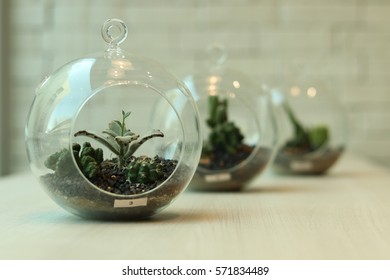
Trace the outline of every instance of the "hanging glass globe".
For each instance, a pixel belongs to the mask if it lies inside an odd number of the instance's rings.
[[[337,161],[345,150],[346,136],[346,117],[345,110],[340,102],[335,95],[335,93],[328,84],[320,81],[306,80],[301,78],[293,81],[287,82],[283,86],[275,87],[272,93],[274,102],[277,112],[280,130],[280,139],[279,148],[273,165],[273,169],[280,173],[317,175],[326,173]]]
[[[226,53],[223,47],[219,45],[211,45],[208,50],[210,65],[205,69],[199,69],[196,73],[185,78],[184,81],[193,94],[200,112],[203,135],[203,147],[200,162],[190,186],[192,190],[216,191],[241,190],[250,183],[253,179],[261,174],[272,158],[276,142],[276,126],[269,95],[262,91],[250,77],[235,69],[230,69],[225,66]]]
[[[195,171],[201,152],[200,120],[192,95],[183,83],[161,65],[151,59],[128,53],[121,49],[120,44],[127,38],[127,28],[122,20],[112,19],[104,23],[102,29],[102,37],[108,44],[107,50],[96,54],[76,59],[61,67],[43,81],[37,88],[26,126],[26,146],[31,169],[41,183],[44,189],[54,201],[71,213],[87,218],[108,219],[134,219],[152,216],[168,206],[188,185]],[[156,122],[152,105],[158,101],[166,104],[166,111],[160,113]]]

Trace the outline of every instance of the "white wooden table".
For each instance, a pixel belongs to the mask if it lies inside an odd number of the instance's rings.
[[[202,193],[185,191],[172,205],[150,220],[134,222],[106,222],[85,220],[69,214],[53,203],[30,173],[14,175],[0,179],[0,259],[274,259],[390,259],[390,171],[350,155],[344,155],[327,176],[313,177],[276,176],[268,172],[259,178],[244,191],[237,193]]]

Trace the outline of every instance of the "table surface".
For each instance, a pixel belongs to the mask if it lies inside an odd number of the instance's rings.
[[[149,220],[132,222],[109,222],[86,220],[67,213],[50,200],[31,173],[17,174],[0,178],[0,259],[199,259],[386,259],[390,259],[390,171],[384,168],[352,155],[344,155],[326,176],[280,176],[268,171],[241,192],[211,193],[185,191],[164,211]]]

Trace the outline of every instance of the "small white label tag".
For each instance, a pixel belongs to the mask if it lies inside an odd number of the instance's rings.
[[[148,198],[146,196],[145,198],[133,199],[116,199],[114,202],[114,208],[124,208],[133,207],[146,206]]]
[[[290,168],[295,171],[310,171],[313,167],[313,166],[312,162],[308,161],[292,161],[290,164]]]
[[[227,181],[231,179],[231,174],[229,173],[222,173],[218,174],[206,175],[205,178],[206,182],[216,182]]]

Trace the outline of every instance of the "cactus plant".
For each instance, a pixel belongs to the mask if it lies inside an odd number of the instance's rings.
[[[103,160],[103,152],[101,148],[95,149],[91,147],[90,143],[84,142],[82,150],[80,145],[75,142],[72,146],[72,151],[77,164],[80,169],[85,176],[90,179],[94,177],[98,174],[100,165]],[[71,175],[74,171],[73,167],[71,154],[68,149],[65,148],[60,151],[55,153],[48,157],[48,158],[44,163],[46,167],[55,171],[57,175],[62,177]]]
[[[288,103],[284,103],[283,107],[287,114],[288,118],[292,125],[294,130],[294,134],[293,138],[288,141],[285,146],[287,148],[297,148],[301,151],[313,151],[323,146],[328,142],[329,138],[329,132],[327,127],[322,125],[318,126],[310,127],[304,127],[298,120]]]
[[[124,112],[122,109],[122,121],[115,120],[109,123],[108,128],[102,132],[107,135],[105,138],[85,130],[79,131],[74,134],[74,136],[84,136],[89,137],[99,142],[105,146],[118,156],[119,168],[123,168],[124,164],[129,157],[134,154],[137,149],[144,143],[148,140],[155,137],[164,137],[164,134],[158,130],[154,130],[150,135],[143,137],[139,139],[140,135],[133,132],[129,129],[126,128],[125,122],[126,118],[130,116],[130,112]]]
[[[165,175],[165,162],[160,159],[157,155],[153,158],[145,157],[132,158],[132,159],[125,168],[129,179],[133,183],[150,183],[164,179]]]
[[[204,152],[208,153],[214,150],[219,149],[227,153],[232,154],[236,153],[244,138],[240,130],[233,122],[228,120],[228,99],[220,100],[218,96],[209,96],[208,101],[209,118],[205,121],[211,130],[207,141],[209,142],[205,143]]]
[[[243,161],[252,153],[254,147],[244,144],[244,137],[240,130],[233,121],[230,121],[228,115],[228,99],[221,99],[215,95],[210,95],[208,98],[208,117],[206,120],[206,124],[210,129],[208,136],[203,145],[200,167],[211,170],[221,170],[230,168]]]
[[[71,164],[72,159],[68,149],[65,148],[60,151],[55,153],[48,157],[44,163],[45,166],[53,171],[60,176],[66,176],[72,173],[72,162]]]
[[[92,178],[96,176],[100,170],[100,165],[103,160],[103,150],[100,148],[94,149],[89,142],[85,142],[79,154],[77,156],[77,150],[80,150],[80,145],[76,143],[73,146],[73,153],[75,157],[77,163],[83,174],[88,178]]]

